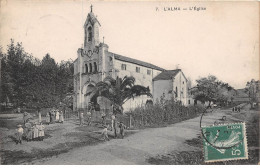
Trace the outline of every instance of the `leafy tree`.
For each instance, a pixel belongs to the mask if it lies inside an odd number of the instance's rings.
[[[256,103],[258,103],[259,91],[259,86],[260,82],[259,80],[257,81],[253,79],[249,82],[247,82],[246,87],[245,89],[248,94],[250,103],[251,104],[251,108],[253,108],[253,104]]]
[[[140,85],[134,85],[135,81],[135,78],[131,76],[130,78],[126,76],[122,79],[117,77],[118,78],[114,79],[113,78],[109,76],[104,79],[104,81],[98,82],[91,93],[86,94],[92,96],[91,101],[95,103],[97,99],[98,96],[102,96],[110,100],[112,104],[116,107],[116,109],[115,113],[121,113],[123,110],[123,104],[128,100],[132,98],[134,98],[138,96],[145,95],[152,97],[149,87],[145,87]]]
[[[196,79],[197,85],[192,91],[195,96],[195,99],[200,101],[204,103],[204,102],[208,101],[210,107],[211,102],[220,102],[224,103],[231,99],[232,95],[232,91],[234,91],[234,90],[228,83],[224,83],[218,80],[215,76],[211,75],[207,76],[209,77],[204,77],[197,80]]]
[[[44,58],[40,60],[25,52],[21,42],[16,44],[15,45],[14,40],[11,39],[11,43],[7,47],[7,54],[0,52],[3,57],[1,61],[1,102],[10,102],[17,106],[24,105],[28,107],[51,107],[56,105],[60,102],[63,101],[66,96],[66,94],[72,92],[73,88],[73,61],[63,61],[59,64],[55,62],[54,58],[51,58],[50,54],[46,54]]]

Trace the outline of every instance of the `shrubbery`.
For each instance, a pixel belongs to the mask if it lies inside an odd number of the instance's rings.
[[[206,109],[202,106],[198,106],[198,105],[194,106],[190,106],[186,107],[182,105],[178,102],[176,102],[172,100],[171,101],[159,100],[161,101],[157,102],[153,105],[149,105],[145,107],[139,107],[137,108],[131,112],[132,116],[132,125],[137,128],[142,127],[157,126],[170,124],[193,118],[197,116],[205,110]]]

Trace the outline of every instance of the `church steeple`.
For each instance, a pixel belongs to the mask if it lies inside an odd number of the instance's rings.
[[[84,25],[85,36],[84,41],[84,47],[91,47],[98,46],[99,44],[99,27],[101,26],[99,22],[93,12],[93,5],[91,5],[90,8],[90,13],[88,13],[88,15]]]

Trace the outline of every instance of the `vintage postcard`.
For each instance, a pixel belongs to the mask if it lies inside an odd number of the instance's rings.
[[[223,165],[259,165],[259,84],[259,3],[255,1],[242,2],[150,1],[100,1],[78,0],[0,0],[0,128],[0,164],[5,165]]]

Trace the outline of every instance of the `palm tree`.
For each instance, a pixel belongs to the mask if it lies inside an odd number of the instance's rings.
[[[109,76],[104,79],[104,80],[97,83],[92,92],[91,92],[86,95],[90,95],[92,103],[93,102],[97,102],[97,97],[101,96],[106,98],[109,99],[114,106],[115,108],[114,113],[122,113],[123,109],[123,104],[128,100],[135,97],[143,95],[148,95],[146,96],[152,97],[149,87],[145,87],[140,85],[134,85],[135,81],[135,78],[131,76],[130,78],[126,76],[122,79],[117,77],[118,78],[114,79],[113,78]]]

